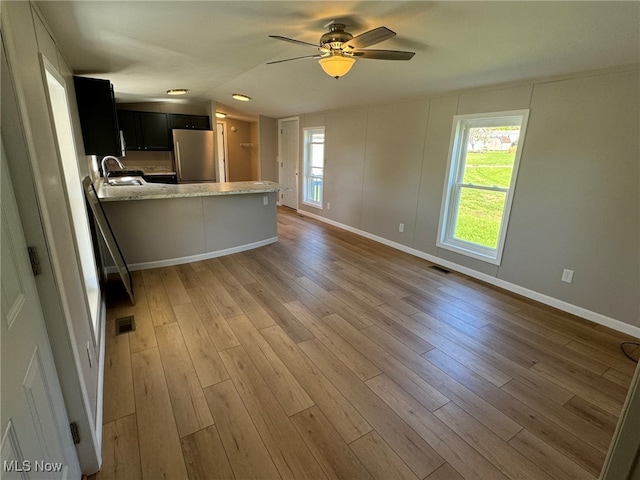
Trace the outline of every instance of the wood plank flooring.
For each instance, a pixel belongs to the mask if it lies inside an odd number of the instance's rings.
[[[278,212],[279,242],[259,249],[197,263],[133,273],[137,304],[131,307],[116,283],[109,288],[108,303],[103,442],[103,468],[93,479],[324,479],[596,479],[601,470],[635,365],[620,352],[619,343],[633,338],[459,275],[434,269],[428,262],[281,208]],[[134,314],[136,331],[115,336],[115,319]]]

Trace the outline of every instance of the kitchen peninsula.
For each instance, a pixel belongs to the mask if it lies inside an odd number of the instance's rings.
[[[140,178],[142,185],[120,186],[105,185],[101,179],[96,182],[95,187],[107,218],[130,270],[140,270],[197,261],[260,247],[277,241],[276,199],[278,191],[283,189],[282,185],[270,181],[256,182],[198,183],[182,184],[149,184]]]

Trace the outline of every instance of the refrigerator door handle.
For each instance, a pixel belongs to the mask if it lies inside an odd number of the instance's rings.
[[[179,182],[182,176],[181,171],[180,150],[180,146],[178,141],[175,141],[174,150],[175,154],[176,168],[177,178]]]

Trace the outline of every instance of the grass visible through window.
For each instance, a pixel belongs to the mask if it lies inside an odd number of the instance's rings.
[[[506,193],[500,192],[466,188],[462,187],[460,194],[460,200],[455,230],[455,238],[492,248],[497,248],[500,226],[506,198]],[[493,186],[508,188],[510,184],[515,156],[515,147],[508,151],[468,152],[466,158],[466,166],[464,174],[463,183],[492,187]]]

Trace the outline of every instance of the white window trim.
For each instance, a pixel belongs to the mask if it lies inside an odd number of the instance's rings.
[[[313,127],[303,127],[303,159],[302,192],[302,204],[321,210],[323,210],[324,196],[324,184],[325,178],[324,174],[325,166],[325,159],[323,158],[322,194],[322,202],[318,203],[307,200],[307,188],[308,168],[309,170],[308,161],[309,149],[307,139],[307,132],[317,130],[321,130],[325,136],[325,140],[323,142],[323,148],[326,147],[326,133],[325,126],[317,126]]]
[[[443,195],[436,246],[448,250],[492,264],[500,265],[502,257],[514,193],[516,185],[520,161],[525,139],[529,113],[528,109],[463,115],[454,115]],[[455,188],[462,168],[461,156],[466,152],[466,137],[459,140],[464,123],[472,126],[474,120],[481,120],[493,119],[496,126],[502,125],[510,117],[522,117],[519,139],[509,188],[478,186],[473,187],[495,191],[506,191],[505,207],[503,212],[497,248],[493,249],[472,243],[453,238],[449,227],[454,223],[458,207],[451,204],[459,199],[460,195],[453,195],[453,189]],[[488,126],[483,120],[482,125]]]

